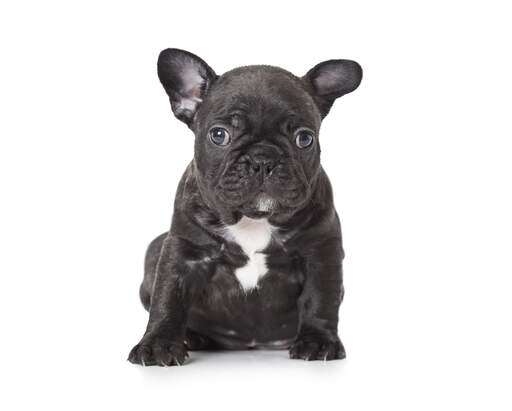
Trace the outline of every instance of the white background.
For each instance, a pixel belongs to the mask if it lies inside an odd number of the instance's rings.
[[[511,115],[512,76],[510,12],[505,1],[353,1],[260,1],[249,2],[130,2],[43,2],[5,1],[0,7],[0,65],[1,285],[2,409],[206,409],[239,410],[243,409],[440,410],[468,409],[511,410],[511,294],[512,282]],[[347,360],[327,363],[288,360],[286,350],[192,354],[191,361],[181,368],[141,368],[125,361],[129,350],[141,337],[148,317],[137,298],[144,253],[149,240],[168,228],[177,181],[192,155],[193,135],[172,116],[168,100],[156,76],[156,59],[161,48],[178,47],[197,53],[219,73],[237,66],[263,63],[281,66],[299,75],[321,61],[334,58],[356,59],[364,68],[364,78],[359,90],[337,101],[321,131],[323,164],[331,178],[344,233],[346,298],[341,310],[340,333],[347,350]]]

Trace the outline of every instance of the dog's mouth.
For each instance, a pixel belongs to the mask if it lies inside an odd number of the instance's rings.
[[[218,201],[232,210],[252,218],[260,218],[280,214],[287,214],[291,213],[303,204],[310,195],[310,187],[301,170],[289,163],[281,161],[273,168],[272,172],[267,174],[255,169],[253,164],[241,157],[236,161],[229,164],[216,182],[214,190]]]
[[[250,195],[246,192],[245,198],[237,204],[232,204],[230,205],[233,211],[237,211],[246,216],[252,218],[264,218],[280,212],[281,208],[279,202],[264,191],[260,191],[256,194]]]
[[[263,218],[267,217],[271,215],[279,210],[280,206],[277,200],[276,200],[267,193],[262,191],[255,196],[252,200],[245,204],[242,211],[245,216],[252,218]]]
[[[260,192],[253,200],[254,205],[257,209],[257,211],[265,213],[269,213],[278,206],[278,202],[266,192]]]

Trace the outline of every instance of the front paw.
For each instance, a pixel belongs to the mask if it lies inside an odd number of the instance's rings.
[[[334,339],[329,339],[324,336],[319,335],[317,336],[313,336],[301,337],[299,336],[289,349],[289,354],[291,359],[303,359],[307,361],[320,360],[333,360],[346,358],[345,351],[342,343],[337,337]]]
[[[128,361],[135,364],[139,364],[145,366],[156,365],[165,367],[175,365],[182,366],[188,356],[188,354],[183,343],[179,343],[159,340],[150,340],[144,341],[144,339],[132,349],[128,357]]]

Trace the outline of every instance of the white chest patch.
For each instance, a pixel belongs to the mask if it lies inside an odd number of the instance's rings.
[[[235,275],[242,286],[246,291],[257,286],[258,279],[267,273],[266,255],[260,252],[265,249],[271,239],[273,228],[266,219],[252,219],[244,216],[238,223],[227,227],[227,231],[230,240],[237,243],[242,249],[249,259],[246,265],[236,270]]]

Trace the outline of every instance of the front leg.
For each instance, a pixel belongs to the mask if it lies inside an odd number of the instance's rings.
[[[341,244],[341,238],[336,237],[317,243],[306,259],[306,268],[305,279],[302,293],[299,299],[299,325],[297,338],[290,348],[290,358],[294,359],[315,360],[331,360],[345,358],[345,351],[337,332],[339,307],[342,301],[344,292],[342,278],[342,264],[343,252]]]
[[[205,268],[198,264],[191,264],[190,255],[196,253],[194,246],[187,241],[169,236],[164,242],[161,254],[156,270],[156,276],[151,299],[149,320],[145,334],[139,343],[131,350],[128,359],[132,363],[144,365],[158,365],[163,366],[182,365],[188,356],[184,343],[185,337],[187,314],[193,300],[200,290],[204,283],[204,274]]]

